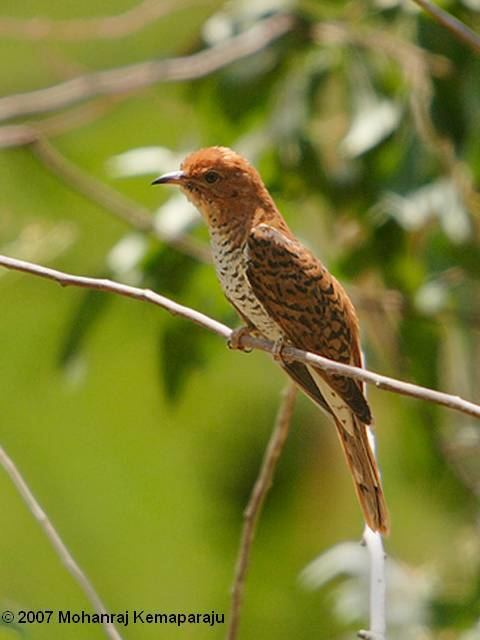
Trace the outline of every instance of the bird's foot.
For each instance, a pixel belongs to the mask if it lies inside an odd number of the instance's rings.
[[[228,347],[233,350],[240,350],[246,353],[250,353],[253,349],[243,346],[242,341],[243,337],[252,335],[251,330],[248,326],[243,326],[237,328],[233,330],[230,336],[227,341]]]
[[[273,359],[277,362],[284,362],[288,363],[292,359],[284,354],[284,349],[287,344],[284,338],[281,336],[275,340],[272,350],[272,355]]]

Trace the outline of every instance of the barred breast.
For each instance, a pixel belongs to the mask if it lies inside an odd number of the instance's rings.
[[[270,317],[255,295],[246,275],[247,260],[245,246],[234,244],[231,238],[225,235],[211,231],[211,246],[216,274],[226,297],[259,331],[266,338],[274,341],[284,335],[279,327]]]

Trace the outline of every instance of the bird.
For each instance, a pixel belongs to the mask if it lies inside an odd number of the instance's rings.
[[[371,410],[365,395],[364,384],[354,379],[282,357],[282,350],[286,344],[315,353],[338,362],[363,367],[358,318],[353,305],[344,288],[315,255],[301,243],[288,226],[258,172],[244,157],[227,147],[214,146],[197,150],[188,155],[177,170],[162,175],[151,183],[177,185],[198,210],[208,227],[213,260],[217,277],[227,299],[245,324],[232,333],[231,347],[242,348],[241,339],[246,333],[273,341],[275,358],[287,374],[306,395],[333,420],[350,472],[365,522],[371,530],[385,535],[389,530],[389,520],[379,470],[369,436],[369,427],[373,422]]]

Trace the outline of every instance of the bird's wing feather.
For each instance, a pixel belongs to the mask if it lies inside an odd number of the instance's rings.
[[[339,362],[361,366],[358,323],[353,306],[342,287],[320,262],[297,241],[267,224],[260,224],[252,228],[248,238],[247,277],[257,297],[265,309],[295,346],[310,351]],[[364,423],[371,424],[371,413],[363,392],[362,384],[345,376],[327,373],[319,369],[318,373]]]
[[[332,413],[330,407],[322,394],[318,385],[315,381],[308,367],[301,363],[296,361],[290,362],[281,361],[280,364],[284,370],[309,397],[323,410],[331,417]]]
[[[290,362],[281,361],[280,365],[286,372],[320,408],[331,416],[331,410],[321,393],[318,385],[313,378],[311,373],[306,365],[296,361]],[[233,300],[227,298],[244,322],[248,330],[254,335],[262,335],[255,328],[248,317],[240,310]]]
[[[348,465],[350,469],[355,489],[367,523],[372,530],[387,533],[389,529],[388,516],[379,473],[374,454],[368,441],[367,428],[344,402],[340,396],[336,394],[315,369],[311,368],[311,374],[322,393],[328,399],[339,439]]]
[[[351,302],[341,286],[319,261],[296,240],[267,224],[260,224],[252,228],[248,240],[247,277],[257,298],[291,343],[298,347],[344,363],[362,366],[358,322]],[[311,392],[312,382],[316,387],[323,407],[332,415],[347,462],[350,468],[356,491],[368,525],[374,530],[386,533],[388,529],[388,517],[379,474],[374,455],[368,441],[366,425],[371,423],[371,413],[363,392],[363,384],[343,376],[330,374],[318,368],[307,365],[308,385],[302,369],[300,381],[294,374],[294,370],[284,364],[285,369],[310,397],[315,398]]]

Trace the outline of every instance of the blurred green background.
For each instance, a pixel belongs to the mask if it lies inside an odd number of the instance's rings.
[[[204,247],[208,234],[173,190],[149,187],[160,171],[174,170],[188,151],[211,144],[230,145],[254,161],[292,228],[347,286],[358,308],[369,368],[480,401],[477,383],[480,365],[480,195],[480,59],[411,4],[389,0],[342,2],[248,2],[89,0],[77,3],[60,0],[2,0],[0,14],[0,96],[33,91],[83,74],[149,60],[186,55],[223,43],[280,12],[295,16],[288,33],[257,53],[191,82],[159,82],[135,92],[92,98],[57,111],[12,119],[2,125],[32,123],[30,144],[21,144],[17,129],[0,128],[0,252],[83,275],[104,276],[156,290],[234,326],[239,323],[221,293],[211,267],[158,238],[187,235]],[[109,295],[62,288],[28,275],[1,271],[0,389],[1,441],[110,610],[226,612],[243,513],[272,426],[285,378],[266,355],[229,352],[221,340],[154,307]],[[479,424],[469,417],[371,388],[369,397],[376,417],[378,449],[393,526],[388,540],[390,638],[473,640],[480,637]],[[361,516],[333,428],[308,400],[299,397],[290,435],[255,540],[241,624],[241,638],[351,638],[368,623]],[[0,476],[0,609],[92,609],[3,472]],[[0,639],[102,638],[100,626],[39,625],[0,627]],[[223,638],[226,626],[131,626],[120,630],[123,638]],[[480,31],[479,1],[447,2],[444,7]],[[152,215],[157,233],[135,229],[118,217],[119,210]],[[318,590],[305,588],[298,574],[324,552],[317,569]]]

